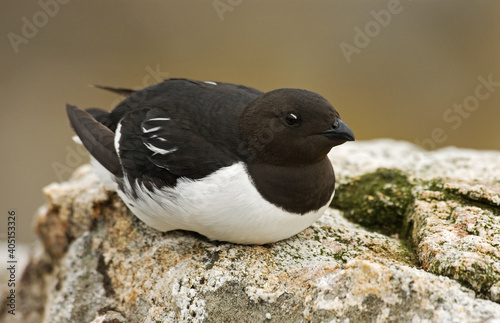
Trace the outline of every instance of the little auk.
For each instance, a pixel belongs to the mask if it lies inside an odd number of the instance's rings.
[[[98,166],[132,213],[148,225],[160,231],[181,230],[195,231],[211,239],[243,244],[265,244],[288,238],[307,228],[323,214],[333,198],[335,187],[335,177],[332,165],[327,155],[331,148],[354,139],[353,133],[330,103],[320,95],[306,90],[287,88],[274,90],[266,93],[246,86],[220,82],[204,82],[186,79],[170,79],[138,91],[97,86],[127,96],[110,112],[94,108],[83,110],[71,105],[66,107],[71,126]]]

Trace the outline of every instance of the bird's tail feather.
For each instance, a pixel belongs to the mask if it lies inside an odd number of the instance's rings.
[[[123,96],[129,96],[136,92],[135,90],[124,88],[116,88],[107,86],[95,85],[89,85],[89,86],[109,91]]]
[[[66,108],[68,117],[73,128],[85,147],[96,160],[110,172],[116,176],[121,177],[123,173],[119,159],[114,146],[114,133],[107,127],[96,120],[92,115],[85,111],[81,110],[75,106],[67,104]]]

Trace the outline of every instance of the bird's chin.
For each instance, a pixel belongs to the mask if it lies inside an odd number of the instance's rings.
[[[345,140],[330,140],[332,148],[339,145],[343,144],[347,141]]]
[[[334,147],[342,144],[346,142],[348,140],[343,139],[339,139],[333,138],[328,137],[323,134],[316,134],[310,137],[314,137],[314,140],[315,144],[310,144],[319,147],[323,146],[324,148],[329,150]]]

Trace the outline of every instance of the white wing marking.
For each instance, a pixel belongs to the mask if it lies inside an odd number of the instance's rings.
[[[161,128],[159,127],[155,127],[148,129],[147,129],[143,127],[142,126],[142,131],[145,133],[153,132],[158,130]]]
[[[115,149],[118,155],[120,151],[119,150],[121,134],[121,126],[122,128],[121,121],[120,124],[119,122],[115,131],[114,143]]]
[[[162,149],[155,146],[149,143],[144,143],[145,146],[155,154],[159,154],[163,155],[172,153],[176,151],[177,149],[177,147],[175,147],[171,149]]]
[[[151,119],[146,120],[148,121],[167,121],[171,119],[169,118],[153,118]]]

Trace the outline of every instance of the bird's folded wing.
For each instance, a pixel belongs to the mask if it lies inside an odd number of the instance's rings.
[[[166,110],[146,108],[127,113],[121,122],[120,155],[124,168],[131,162],[131,167],[140,168],[142,173],[151,176],[168,173],[178,177],[184,177],[192,179],[198,179],[208,175],[222,167],[231,165],[235,162],[235,158],[222,144],[218,145],[212,141],[203,133],[202,128],[197,125],[196,118],[182,118],[176,119],[175,116],[170,116]]]

